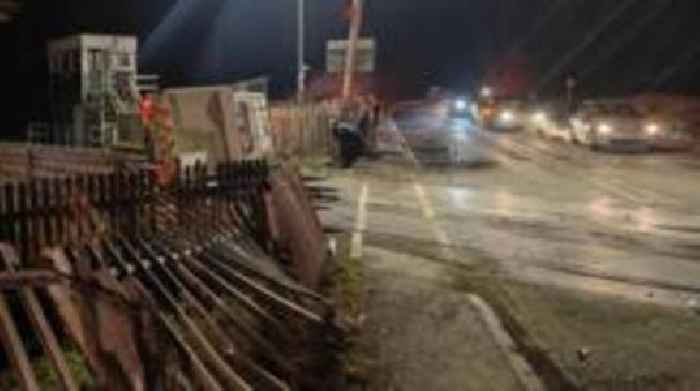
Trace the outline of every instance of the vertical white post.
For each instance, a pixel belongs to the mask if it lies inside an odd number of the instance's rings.
[[[304,45],[305,35],[305,7],[304,0],[298,0],[298,75],[298,94],[297,99],[300,104],[303,102],[305,85],[305,64],[304,57],[305,49]]]

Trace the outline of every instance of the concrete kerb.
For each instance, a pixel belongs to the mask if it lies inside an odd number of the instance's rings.
[[[523,386],[526,391],[545,391],[546,389],[543,383],[531,366],[517,351],[515,343],[504,327],[494,310],[479,296],[474,294],[468,294],[468,298],[473,307],[478,311],[485,325],[499,347],[507,358],[512,369]]]

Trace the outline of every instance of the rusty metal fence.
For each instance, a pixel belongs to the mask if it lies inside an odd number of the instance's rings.
[[[280,244],[272,233],[279,230],[271,195],[271,170],[264,161],[220,164],[213,173],[201,164],[179,169],[176,182],[167,188],[158,187],[146,171],[88,175],[4,184],[0,196],[0,340],[10,382],[4,383],[0,371],[0,386],[28,390],[57,389],[142,390],[287,390],[316,388],[307,369],[319,367],[313,354],[307,354],[309,341],[328,340],[335,330],[329,322],[331,311],[327,301],[289,275],[277,256]],[[36,369],[38,360],[48,361],[54,385],[48,385]],[[69,350],[81,358],[79,366],[66,357]],[[89,375],[86,380],[75,373],[82,367]]]
[[[103,174],[115,172],[121,166],[145,161],[145,155],[129,152],[122,152],[109,149],[87,148],[79,148],[51,145],[44,145],[13,143],[0,143],[0,183],[12,180],[26,181],[32,179],[74,175],[79,173],[88,174]]]
[[[256,199],[253,195],[260,196],[268,177],[268,168],[263,162],[243,162],[218,166],[215,176],[209,176],[206,166],[199,164],[181,169],[173,186],[164,190],[158,187],[147,170],[136,172],[116,172],[108,174],[84,174],[62,177],[47,178],[25,182],[11,182],[3,184],[0,193],[0,241],[7,242],[20,249],[23,257],[36,254],[37,250],[42,247],[75,243],[108,232],[128,232],[136,234],[152,234],[166,227],[163,220],[166,215],[163,206],[180,207],[189,203],[192,211],[204,204],[218,207],[224,204],[212,202],[226,196],[227,201],[237,200],[237,205]],[[180,214],[175,217],[182,220],[185,216]],[[213,221],[205,221],[208,227]]]

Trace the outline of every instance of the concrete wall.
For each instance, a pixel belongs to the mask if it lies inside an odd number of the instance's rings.
[[[245,93],[237,92],[229,85],[207,87],[172,89],[164,90],[160,100],[172,113],[175,127],[174,134],[176,153],[207,152],[210,162],[218,162],[253,157],[267,156],[267,142],[263,143],[243,119],[240,104]],[[249,114],[249,125],[263,124],[270,127],[273,154],[281,155],[327,155],[330,138],[330,119],[333,115],[330,107],[324,104],[308,104],[300,107],[291,101],[276,102],[265,108],[249,107],[254,113]],[[250,116],[265,116],[265,121],[258,121]]]
[[[226,87],[212,87],[210,88],[194,88],[165,90],[162,94],[162,103],[171,110],[175,127],[174,131],[175,147],[177,154],[203,151],[207,152],[210,161],[221,162],[241,156],[240,140],[236,138],[233,120],[234,115],[232,102],[233,98],[231,89]]]

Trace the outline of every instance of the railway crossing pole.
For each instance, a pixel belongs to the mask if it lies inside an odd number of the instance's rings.
[[[357,43],[358,41],[363,19],[363,5],[362,0],[352,0],[350,14],[350,29],[348,47],[345,64],[342,95],[344,100],[348,100],[352,93],[353,76],[355,69]]]

